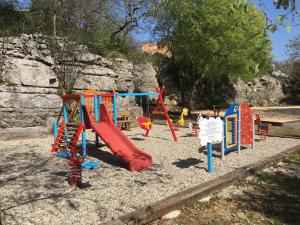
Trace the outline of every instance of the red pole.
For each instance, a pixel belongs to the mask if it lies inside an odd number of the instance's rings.
[[[158,105],[160,104],[163,110],[167,120],[169,126],[174,139],[174,141],[176,141],[178,140],[172,124],[172,123],[168,114],[168,111],[164,103],[163,98],[163,94],[165,90],[165,86],[161,86],[163,87],[160,90],[157,86],[156,88],[156,92],[157,91],[159,95],[158,94],[158,99],[156,104],[152,112],[152,115],[151,122],[153,122],[155,113],[154,113],[157,109]],[[148,135],[149,131],[147,131],[146,136]]]

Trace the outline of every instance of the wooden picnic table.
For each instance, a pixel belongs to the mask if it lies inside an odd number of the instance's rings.
[[[130,130],[131,124],[132,123],[136,122],[135,121],[129,118],[131,114],[130,112],[126,111],[120,111],[122,112],[118,112],[117,118],[117,122],[120,128],[120,129],[129,130]]]

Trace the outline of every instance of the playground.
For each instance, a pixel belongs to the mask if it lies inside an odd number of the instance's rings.
[[[68,160],[59,158],[50,153],[49,146],[53,145],[53,137],[6,141],[1,142],[1,200],[2,220],[7,224],[24,224],[24,220],[31,224],[94,224],[112,219],[162,199],[185,189],[210,180],[248,164],[278,153],[290,147],[300,144],[300,139],[269,137],[265,140],[259,141],[259,136],[255,137],[255,149],[249,148],[242,148],[239,156],[236,151],[230,153],[222,160],[218,146],[213,146],[213,171],[211,175],[207,171],[207,156],[206,149],[199,149],[199,137],[192,137],[190,128],[180,128],[176,133],[179,140],[175,143],[168,126],[154,124],[149,137],[144,137],[144,131],[139,127],[134,128],[130,131],[124,131],[125,135],[132,141],[134,145],[151,155],[153,160],[152,167],[136,172],[129,172],[124,161],[118,160],[100,140],[98,149],[95,145],[95,133],[90,130],[86,132],[88,154],[86,160],[101,162],[100,167],[90,170],[83,169],[82,179],[83,185],[82,189],[71,187],[67,182]]]

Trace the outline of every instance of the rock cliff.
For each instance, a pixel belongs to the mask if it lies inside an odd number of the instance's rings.
[[[89,53],[86,47],[72,43],[72,52],[68,48],[66,40],[62,38],[58,38],[54,41],[39,34],[31,35],[24,34],[18,37],[14,37],[0,38],[0,128],[41,126],[46,125],[48,118],[56,117],[61,108],[62,102],[59,96],[61,87],[70,87],[76,91],[91,89],[95,89],[105,91],[115,90],[119,92],[146,91],[154,91],[157,84],[156,73],[151,64],[146,63],[134,64],[126,59],[119,58],[113,59],[107,59],[97,55]],[[118,98],[119,102],[118,106],[120,111],[132,111],[135,117],[142,113],[141,109],[136,103],[134,98]]]
[[[300,100],[300,96],[295,96],[296,91],[298,84],[290,77],[274,67],[272,73],[268,75],[265,75],[259,78],[256,78],[249,82],[240,81],[233,85],[236,92],[237,100],[240,102],[246,102],[251,105],[256,106],[270,106],[284,104],[296,104]]]

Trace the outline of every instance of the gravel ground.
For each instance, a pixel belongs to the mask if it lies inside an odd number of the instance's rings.
[[[101,161],[101,167],[93,170],[83,172],[83,179],[86,184],[84,189],[71,188],[66,181],[67,167],[67,161],[50,154],[52,138],[30,139],[0,142],[1,149],[0,166],[0,204],[2,224],[91,224],[97,224],[119,216],[156,201],[192,186],[199,184],[231,171],[237,168],[275,154],[300,143],[300,139],[294,139],[271,137],[265,141],[255,142],[255,150],[243,148],[240,156],[235,152],[229,154],[224,160],[220,160],[220,153],[215,150],[213,161],[214,172],[211,176],[206,170],[207,164],[206,150],[199,149],[198,138],[190,136],[191,132],[189,128],[182,128],[177,133],[179,141],[174,142],[167,126],[155,125],[152,130],[151,136],[146,138],[142,135],[143,131],[138,128],[126,132],[136,145],[152,155],[154,164],[152,168],[138,172],[131,173],[122,167],[122,163],[115,158],[105,146],[96,150],[92,142],[89,146],[89,160]],[[94,140],[94,133],[89,133],[89,140]]]

